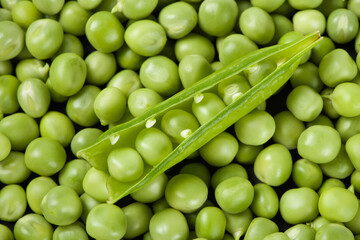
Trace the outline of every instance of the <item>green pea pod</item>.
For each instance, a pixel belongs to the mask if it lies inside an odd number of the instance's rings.
[[[107,157],[112,150],[122,147],[132,146],[138,133],[144,128],[152,126],[157,121],[168,111],[172,109],[186,109],[194,98],[201,96],[202,93],[212,88],[222,81],[231,77],[241,72],[245,69],[266,59],[276,63],[277,68],[259,83],[246,92],[230,104],[211,119],[205,123],[188,137],[161,161],[156,166],[146,166],[143,175],[135,181],[127,183],[121,183],[109,176],[107,186],[109,193],[108,203],[113,203],[148,183],[157,176],[178,163],[212,139],[214,137],[225,130],[242,117],[251,111],[281,88],[291,76],[294,72],[298,65],[302,56],[320,42],[321,37],[318,32],[308,35],[289,44],[277,45],[257,50],[243,57],[197,82],[197,83],[167,99],[140,116],[110,129],[100,136],[94,144],[87,148],[83,149],[78,152],[78,156],[88,160],[92,166],[100,170],[107,172]]]

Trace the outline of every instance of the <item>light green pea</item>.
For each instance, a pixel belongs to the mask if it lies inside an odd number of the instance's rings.
[[[193,162],[194,163],[189,163],[182,167],[179,172],[181,174],[191,174],[196,176],[203,180],[207,187],[211,186],[210,185],[210,180],[211,178],[209,169],[205,164],[201,163]]]
[[[166,185],[168,181],[168,178],[165,173],[161,174],[155,178],[149,183],[140,189],[132,193],[131,196],[133,199],[139,202],[145,203],[149,203],[154,202],[158,200],[164,196]]]
[[[240,142],[239,145],[239,149],[237,154],[235,158],[238,163],[246,165],[253,164],[258,154],[259,154],[263,147],[262,145],[255,146],[251,145],[247,145]]]
[[[303,34],[304,35],[311,33],[315,31],[319,31],[321,35],[325,32],[326,26],[326,21],[325,17],[320,11],[313,9],[309,9],[307,10],[303,10],[299,11],[293,16],[294,30]]]
[[[251,87],[247,79],[242,75],[236,75],[227,79],[226,79],[218,84],[218,93],[221,97],[226,105],[228,105],[231,103],[251,88]]]
[[[304,159],[298,159],[294,164],[292,172],[292,178],[296,185],[296,186],[301,187],[307,187],[311,188],[315,190],[319,189],[322,183],[323,179],[323,174],[321,169],[318,164],[315,163],[311,161]]]
[[[117,88],[128,98],[131,93],[138,89],[142,87],[138,73],[133,70],[129,69],[124,69],[114,75],[109,81],[107,85],[107,87],[115,87]]]
[[[253,218],[253,216],[252,212],[248,209],[246,209],[246,210],[240,213],[236,214],[232,214],[225,212],[224,212],[226,219],[226,231],[230,233],[231,233],[235,240],[239,240],[241,236],[243,236],[246,232]]]
[[[129,95],[128,100],[128,107],[131,114],[135,117],[142,115],[144,113],[149,110],[156,105],[164,100],[157,92],[151,89],[147,88],[140,88],[135,90]]]
[[[116,60],[115,56],[111,53],[104,53],[99,51],[95,51],[91,53],[85,58],[85,60],[87,72],[86,80],[87,84],[97,85],[97,86],[106,84],[110,79],[116,72],[117,65],[116,64]]]
[[[356,192],[360,192],[360,171],[356,170],[351,174],[350,182],[351,180],[351,184],[354,188]]]
[[[52,239],[53,233],[53,228],[51,224],[47,222],[43,216],[38,214],[30,213],[21,218],[15,223],[14,228],[14,235],[15,239],[20,240],[34,239],[43,240],[47,240]]]
[[[326,115],[320,114],[316,119],[310,122],[307,122],[306,126],[309,127],[316,125],[321,125],[328,126],[334,128],[334,124],[333,124],[332,120],[329,119]]]
[[[75,223],[69,225],[63,226],[58,226],[55,230],[53,234],[53,240],[88,240],[89,238],[84,228],[83,224],[79,222],[75,222]]]
[[[107,188],[106,183],[108,179],[109,175],[102,171],[95,169],[97,168],[91,167],[86,173],[83,179],[83,189],[86,194],[87,194],[91,197],[100,202],[106,202],[107,199],[109,194]]]
[[[348,155],[352,163],[356,170],[359,170],[360,168],[360,156],[357,150],[356,151],[358,145],[360,141],[360,135],[359,133],[354,135],[348,139],[345,145],[346,152]]]
[[[254,197],[252,202],[250,206],[250,208],[255,215],[259,217],[264,217],[270,219],[272,219],[278,213],[279,205],[279,199],[276,192],[275,191],[272,187],[266,184],[262,183],[259,183],[254,185]]]
[[[78,195],[82,194],[84,192],[82,184],[83,182],[84,177],[86,173],[91,167],[91,166],[86,160],[80,159],[76,159],[66,163],[59,173],[58,180],[60,185],[66,186],[70,187],[74,189]]]
[[[289,4],[294,8],[299,10],[311,8],[315,8],[319,6],[324,1],[322,0],[304,0],[300,1],[292,0],[288,0]]]
[[[6,225],[0,224],[0,238],[4,240],[14,240],[13,232],[9,229]]]
[[[248,179],[248,175],[245,168],[243,167],[239,164],[235,163],[231,163],[216,170],[211,177],[211,185],[213,188],[214,189],[223,181],[229,178],[234,177],[242,177],[246,179]]]
[[[24,157],[24,153],[20,152],[11,151],[7,157],[1,161],[0,162],[0,182],[4,183],[5,184],[18,184],[24,181],[30,176],[31,172],[26,166],[25,164]]]
[[[264,238],[262,239],[265,240],[290,240],[290,239],[285,233],[281,232],[275,232],[277,233],[272,233],[268,235]]]
[[[19,109],[19,105],[17,97],[17,91],[18,87],[20,84],[19,80],[15,77],[11,75],[2,75],[4,76],[0,76],[0,97],[2,100],[0,103],[0,113],[5,114],[10,114],[14,113]]]
[[[0,219],[4,221],[10,222],[14,222],[21,218],[24,214],[27,206],[27,202],[26,198],[25,191],[20,185],[12,184],[11,185],[7,185],[2,188],[0,192],[0,205],[2,206],[0,209]]]
[[[126,232],[124,236],[124,238],[128,239],[132,239],[141,235],[145,233],[149,230],[149,225],[152,214],[151,208],[147,205],[142,203],[134,202],[122,208],[127,220],[127,227]]]
[[[97,128],[84,128],[76,133],[72,139],[70,145],[72,153],[76,156],[76,153],[81,149],[85,148],[89,146],[96,141],[96,140],[103,132],[103,131]]]
[[[79,38],[74,35],[65,33],[63,38],[63,42],[61,46],[54,56],[50,59],[54,59],[58,56],[64,53],[73,53],[78,55],[83,58],[84,56],[84,47],[82,43]]]
[[[194,101],[192,105],[192,111],[200,123],[200,124],[204,124],[205,123],[212,118],[219,112],[226,107],[224,103],[216,94],[208,92],[206,92],[201,94],[194,97]]]
[[[250,1],[253,6],[262,8],[263,9],[268,12],[272,12],[281,6],[285,1],[286,0],[280,0],[272,1],[271,3],[265,0],[252,0]]]
[[[83,193],[80,197],[81,202],[82,204],[82,208],[83,210],[81,216],[81,220],[86,223],[86,221],[88,214],[92,208],[100,204],[100,202],[86,193]]]
[[[335,159],[327,163],[321,164],[320,165],[321,169],[325,175],[326,175],[333,178],[344,179],[350,176],[353,171],[354,171],[354,167],[347,153],[346,152],[344,145],[341,145],[341,148],[339,153],[335,158]]]
[[[344,223],[347,228],[354,234],[360,234],[360,229],[359,225],[360,221],[360,210],[358,207],[358,210],[355,216],[351,221],[347,222]],[[359,206],[360,204],[360,200],[358,200]]]
[[[9,60],[17,56],[22,50],[24,46],[24,32],[19,25],[14,22],[6,20],[0,22],[0,56],[0,61]]]
[[[316,92],[320,92],[323,88],[323,83],[320,78],[319,74],[319,70],[317,66],[314,64],[310,62],[306,62],[306,63],[300,65],[295,71],[293,75],[290,80],[290,82],[293,88],[294,88],[301,85],[307,85],[313,88]]]
[[[226,223],[226,219],[225,215],[222,210],[217,207],[215,207],[209,206],[211,207],[206,207],[201,209],[196,218],[195,228],[196,234],[199,238],[202,238],[210,240],[222,239],[225,233]]]
[[[287,229],[285,232],[291,240],[315,240],[315,234],[316,234],[315,230],[310,227],[310,226],[303,224],[297,224]]]
[[[49,70],[49,64],[41,60],[33,58],[29,58],[31,59],[25,59],[20,61],[16,66],[15,70],[18,80],[22,82],[29,78],[37,78],[44,81],[47,79]]]
[[[261,217],[255,217],[251,222],[245,235],[244,240],[258,240],[262,239],[268,235],[279,231],[279,229],[275,222],[269,219]]]
[[[322,40],[319,43],[319,44],[314,47],[311,51],[311,55],[310,59],[314,64],[319,65],[319,64],[324,56],[335,49],[335,45],[333,41],[328,37],[324,36]]]
[[[333,187],[337,187],[344,188],[345,190],[345,185],[341,180],[333,178],[329,178],[325,180],[318,191],[319,196],[326,190],[331,188]]]
[[[0,131],[0,147],[1,145],[0,154],[0,162],[6,159],[9,155],[11,151],[11,143],[8,137],[2,133]]]
[[[146,58],[136,53],[125,44],[123,44],[123,45],[120,49],[116,51],[116,57],[118,65],[124,69],[138,70],[143,62]]]
[[[353,234],[349,229],[344,226],[340,225],[336,223],[329,223],[320,228],[317,232],[315,236],[315,239],[318,240],[333,240],[341,238],[341,239],[346,240],[352,240],[354,239],[354,235]]]
[[[54,180],[49,177],[40,176],[35,178],[31,180],[27,186],[26,191],[26,196],[27,202],[32,211],[38,214],[42,214],[40,205],[43,198],[48,192],[51,189],[57,186],[57,185]]]
[[[209,63],[212,62],[215,56],[215,48],[213,44],[209,39],[202,35],[195,33],[191,33],[186,36],[182,38],[177,40],[174,47],[176,57],[179,62],[182,58],[187,55],[201,55],[205,57],[208,61]]]
[[[65,1],[63,0],[58,1],[56,0],[52,0],[48,1],[44,0],[33,0],[33,2],[37,9],[45,14],[50,15],[54,15],[60,12],[63,7]]]
[[[42,16],[41,12],[36,8],[32,1],[20,1],[14,5],[12,10],[11,13],[12,20],[24,29],[27,29],[32,22],[41,18]]]
[[[182,84],[183,87],[185,88],[189,87],[201,79],[207,76],[213,72],[210,63],[203,56],[199,55],[188,55],[184,57],[183,57],[179,63],[178,69],[179,73],[180,80]]]
[[[359,21],[356,15],[353,11],[343,8],[332,11],[328,17],[327,22],[327,32],[330,38],[335,42],[341,44],[347,43],[355,38],[359,28]]]
[[[85,33],[85,29],[86,23],[90,17],[91,16],[91,12],[81,7],[78,1],[69,1],[71,2],[66,2],[61,10],[59,17],[59,21],[64,31],[65,32],[78,36],[84,35]]]

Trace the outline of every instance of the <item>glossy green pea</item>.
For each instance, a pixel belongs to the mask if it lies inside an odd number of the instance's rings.
[[[233,161],[238,151],[238,142],[236,138],[232,135],[226,132],[222,132],[211,140],[206,144],[199,149],[199,152],[201,156],[209,165],[217,167],[221,167],[227,165]]]
[[[158,4],[158,0],[149,0],[151,1],[141,0],[136,2],[129,0],[124,0],[117,4],[113,9],[113,11],[115,10],[121,12],[126,18],[134,20],[142,19],[148,17],[153,11],[157,5]]]
[[[127,98],[130,94],[136,90],[142,87],[138,73],[130,69],[124,69],[114,75],[110,80],[107,85],[107,87],[115,87],[117,88],[124,93]]]
[[[235,240],[239,240],[241,236],[243,236],[246,232],[253,218],[253,216],[252,212],[248,209],[246,209],[246,210],[240,213],[236,214],[229,214],[231,213],[224,212],[226,219],[226,231],[232,234],[232,235]]]
[[[12,10],[11,13],[12,20],[24,29],[28,28],[32,22],[33,22],[41,18],[42,16],[41,12],[36,8],[32,1],[21,1],[14,5]]]
[[[320,92],[323,88],[323,83],[320,78],[319,74],[319,70],[317,66],[314,64],[310,62],[306,62],[306,63],[300,65],[296,70],[290,80],[290,82],[293,88],[294,88],[301,85],[307,85],[313,88],[316,92]]]
[[[127,147],[123,148],[120,148],[112,151],[109,155],[107,160],[109,172],[112,177],[121,182],[130,182],[135,180],[141,176],[144,170],[144,163],[142,158],[138,152],[132,148]]]
[[[10,222],[14,222],[21,218],[24,214],[26,209],[27,204],[25,192],[23,188],[19,185],[13,184],[9,185],[7,185],[2,188],[0,192],[0,205],[2,206],[0,210],[0,219],[4,221]]]
[[[50,93],[51,102],[52,101],[58,103],[63,103],[67,101],[68,99],[68,97],[66,96],[64,96],[56,92],[53,88],[51,84],[51,80],[49,77],[46,82],[46,85]]]
[[[201,209],[196,218],[195,228],[196,234],[199,238],[204,238],[210,240],[215,240],[222,239],[225,233],[226,223],[226,218],[223,212],[219,208],[215,207],[206,207]]]
[[[86,173],[91,167],[91,165],[86,161],[82,159],[76,159],[66,163],[59,173],[58,177],[58,181],[60,185],[66,186],[70,187],[74,189],[78,195],[82,194],[84,192],[82,184],[84,177]]]
[[[6,20],[7,21],[1,21],[0,24],[0,57],[0,61],[9,60],[15,57],[20,53],[24,46],[24,32],[18,24],[14,22]]]
[[[310,59],[314,64],[319,65],[323,57],[335,49],[335,45],[333,41],[328,37],[324,36],[323,38],[318,45],[313,48],[311,52],[311,56]]]
[[[346,143],[345,146],[346,152],[348,155],[352,163],[356,170],[359,170],[360,168],[360,156],[358,150],[357,152],[357,147],[360,141],[360,134],[358,133],[349,138]]]
[[[308,0],[304,0],[300,2],[295,0],[288,0],[289,3],[293,8],[301,10],[302,9],[315,8],[319,6],[324,1],[322,0],[314,0],[316,1]]]
[[[36,118],[42,117],[47,111],[50,105],[50,94],[44,82],[38,79],[34,78],[30,78],[22,82],[19,86],[17,92],[17,97],[19,104],[23,111],[31,117]]]
[[[270,114],[265,111],[259,110],[255,110],[248,114],[235,123],[234,127],[236,135],[240,142],[250,145],[261,145],[268,141],[273,135],[275,131],[275,120]]]
[[[86,83],[96,85],[101,85],[106,84],[115,73],[116,71],[116,61],[115,56],[111,53],[103,53],[99,51],[95,51],[91,53],[85,58],[86,67],[87,71]]]
[[[290,240],[290,239],[285,233],[281,232],[275,232],[277,233],[272,233],[268,235],[264,238],[262,239],[265,240]]]
[[[275,131],[272,137],[273,140],[277,143],[283,144],[286,147],[291,150],[296,148],[298,139],[300,135],[305,129],[305,125],[292,114],[291,112],[287,111],[282,111],[274,116],[275,126],[276,126]]]
[[[240,165],[235,163],[232,163],[217,169],[213,174],[211,178],[211,185],[213,188],[214,189],[223,181],[229,178],[234,177],[241,177],[247,179],[248,179],[248,175],[245,168]]]
[[[13,232],[9,229],[6,225],[0,224],[0,235],[1,239],[6,240],[14,240]]]
[[[319,202],[319,211],[321,215],[331,221],[342,222],[347,222],[352,220],[355,216],[357,212],[358,208],[358,202],[357,198],[353,193],[346,189],[338,187],[333,187],[326,190],[320,195]]]
[[[261,8],[268,12],[272,12],[281,6],[285,1],[286,0],[278,0],[271,2],[271,5],[268,1],[264,0],[252,0],[250,1],[253,6]]]
[[[29,78],[36,78],[45,81],[48,77],[49,68],[49,64],[44,61],[38,59],[32,58],[28,59],[25,59],[20,61],[16,66],[15,70],[17,79],[22,82]]]
[[[11,75],[13,71],[13,66],[10,60],[3,60],[5,61],[0,61],[0,76],[5,75]]]
[[[321,92],[321,96],[323,96],[323,111],[326,115],[327,116],[333,119],[337,119],[340,116],[334,108],[333,103],[332,105],[332,100],[325,96],[330,96],[333,92],[334,89],[332,88],[326,88],[322,91]]]
[[[225,108],[225,104],[223,102],[216,94],[208,92],[205,92],[195,97],[192,106],[192,111],[200,123],[200,124],[204,124],[208,121],[220,111],[224,108]]]
[[[341,83],[350,81],[355,78],[358,71],[355,61],[351,57],[348,52],[343,49],[335,49],[323,57],[319,65],[319,71],[320,77],[324,84],[330,87],[334,87]]]
[[[26,196],[27,202],[30,208],[34,213],[41,214],[41,209],[40,205],[43,198],[48,192],[51,189],[57,186],[57,185],[54,180],[49,177],[40,176],[40,177],[35,178],[30,181],[26,188]]]
[[[202,180],[203,180],[207,187],[209,187],[210,183],[211,175],[210,177],[210,172],[208,168],[205,164],[193,162],[194,163],[189,163],[185,165],[180,169],[179,173],[182,174],[191,174],[198,177]]]
[[[78,222],[76,222],[74,223],[69,225],[63,226],[58,226],[55,230],[53,234],[53,240],[87,240],[89,239],[87,234],[82,223]]]
[[[122,208],[127,220],[127,227],[126,232],[124,236],[125,239],[132,239],[141,235],[145,233],[149,230],[149,223],[152,216],[152,212],[150,207],[145,204],[136,202],[134,202]]]
[[[239,145],[239,149],[235,159],[238,163],[246,165],[253,164],[255,160],[257,155],[259,154],[263,147],[262,145],[255,146],[251,145],[247,145],[240,142]]]
[[[301,33],[305,35],[315,31],[320,31],[320,34],[324,34],[326,26],[326,21],[325,17],[320,11],[313,9],[309,9],[307,10],[302,10],[297,12],[293,17],[294,30]]]
[[[139,116],[158,104],[163,101],[163,99],[158,93],[151,89],[145,88],[140,88],[135,90],[129,95],[128,100],[128,107],[131,114],[135,117]]]
[[[304,223],[310,221],[314,219],[318,216],[319,212],[318,207],[319,197],[317,193],[313,189],[305,187],[297,188],[288,190],[281,196],[280,201],[279,209],[282,217],[287,223],[294,224]]]
[[[64,5],[64,0],[57,1],[53,0],[48,1],[44,0],[34,0],[33,2],[37,9],[43,13],[49,15],[54,15],[60,12]]]
[[[152,239],[167,240],[176,240],[174,239],[183,240],[188,240],[189,231],[186,219],[183,214],[179,211],[174,209],[168,208],[153,215],[150,221],[149,228],[150,235]]]
[[[81,220],[84,222],[86,222],[86,217],[87,219],[88,214],[92,208],[100,204],[100,202],[86,193],[82,193],[84,194],[81,194],[80,198],[82,205],[82,209]]]
[[[26,46],[29,51],[35,58],[42,59],[46,59],[52,57],[60,48],[63,41],[63,31],[62,27],[60,23],[52,19],[40,19],[31,23],[26,32],[25,40]]]
[[[80,36],[85,34],[85,28],[87,20],[89,19],[91,15],[90,11],[83,8],[80,5],[77,1],[72,1],[70,2],[66,2],[62,9],[61,10],[59,17],[59,21],[63,28],[64,32],[65,32],[76,35],[76,36]]]
[[[256,177],[261,181],[271,186],[279,186],[286,182],[289,178],[291,174],[292,170],[292,157],[288,149],[284,146],[280,144],[272,144],[261,151],[256,158],[254,164],[254,172]]]
[[[162,197],[164,196],[166,186],[168,182],[168,178],[165,174],[161,174],[158,176],[148,184],[136,191],[131,194],[131,197],[135,200],[139,202],[148,203],[153,202],[158,200]]]
[[[316,190],[321,186],[323,179],[323,174],[321,169],[318,164],[315,163],[311,161],[304,159],[298,159],[294,164],[292,172],[292,178],[296,185],[296,186],[301,187],[307,187]]]
[[[275,191],[272,187],[266,184],[262,183],[259,183],[254,185],[254,197],[252,202],[250,206],[251,211],[257,216],[260,217],[264,217],[270,219],[272,219],[277,213],[279,209],[279,199],[276,192]]]
[[[246,78],[242,75],[236,75],[232,77],[225,80],[218,84],[218,93],[223,100],[226,105],[228,105],[233,102],[236,98],[240,96],[250,89],[251,87],[249,83]]]
[[[4,183],[5,184],[17,184],[22,182],[26,180],[29,176],[31,172],[26,166],[25,163],[24,158],[24,154],[21,152],[19,152],[11,151],[8,156],[1,161],[0,162],[0,182]]]
[[[208,62],[212,62],[215,56],[215,48],[210,40],[204,36],[195,33],[191,33],[186,36],[182,38],[177,40],[174,47],[176,57],[179,62],[182,58],[187,55],[201,55],[206,58]]]
[[[275,67],[277,67],[275,62],[267,60],[264,60],[244,70],[245,75],[247,78],[251,86],[255,86],[257,84],[272,72],[277,68]]]
[[[99,239],[106,239],[110,240],[121,239],[125,235],[127,226],[127,220],[125,215],[122,209],[115,205],[109,204],[100,204],[91,209],[88,216],[86,220],[86,230],[89,235],[94,238]]]
[[[318,240],[333,240],[341,238],[341,239],[348,240],[353,240],[354,238],[354,236],[352,232],[347,228],[338,224],[334,223],[329,223],[320,228],[317,232],[315,236],[315,239]]]
[[[83,179],[83,189],[85,193],[99,202],[106,202],[107,199],[109,194],[107,188],[106,183],[108,179],[109,175],[102,171],[95,169],[97,168],[91,167],[86,173]]]
[[[268,235],[272,233],[278,232],[279,230],[278,226],[271,220],[266,218],[260,217],[255,217],[251,222],[245,235],[244,240],[258,240],[262,239]]]
[[[323,108],[323,101],[319,93],[318,93],[312,88],[306,85],[300,85],[292,90],[287,97],[286,101],[286,105],[289,111],[298,119],[302,121],[308,121],[306,122],[312,121],[319,116]]]
[[[73,223],[81,216],[82,210],[82,205],[79,197],[75,190],[69,187],[60,185],[53,188],[48,191],[48,192],[43,198],[41,202],[41,211],[47,221],[53,224],[58,225],[68,225]]]
[[[23,151],[31,141],[39,136],[39,128],[35,120],[26,114],[20,112],[4,117],[0,122],[0,132],[1,132],[8,137],[11,143],[12,150],[19,151]]]
[[[76,154],[79,150],[89,146],[96,141],[97,138],[103,133],[102,130],[101,130],[97,128],[84,128],[76,133],[72,139],[70,145],[72,153],[76,156]]]
[[[91,85],[86,85],[76,94],[70,97],[67,102],[66,107],[66,112],[69,118],[74,122],[84,127],[89,127],[95,125],[99,120],[95,114],[93,105],[96,97],[101,91],[98,87]]]
[[[332,93],[329,97],[333,106],[335,111],[342,116],[349,117],[354,117],[360,115],[360,97],[358,94],[360,91],[360,85],[357,84],[352,82],[345,82],[340,84],[335,87],[333,92]]]
[[[211,206],[214,206],[214,203],[208,199],[208,201],[207,199],[203,205],[202,205],[200,209],[194,212],[190,213],[183,214],[185,215],[190,231],[191,230],[195,230],[196,220],[198,214],[203,208]],[[166,206],[169,207],[171,206]],[[196,237],[196,232],[195,235]]]
[[[26,149],[25,154],[25,163],[28,168],[32,171],[40,175],[46,176],[50,176],[60,171],[63,167],[65,163],[66,159],[66,153],[64,147],[57,141],[50,138],[44,137],[40,137],[30,142]]]
[[[351,221],[347,222],[344,223],[347,228],[354,234],[360,234],[360,229],[359,225],[360,219],[360,211],[358,207],[358,210],[355,216]],[[358,200],[359,206],[360,204],[360,200]]]
[[[11,143],[8,137],[2,133],[0,131],[0,147],[1,145],[0,154],[0,162],[6,159],[9,155],[11,151]]]
[[[337,9],[331,12],[327,20],[327,32],[330,38],[335,42],[341,44],[347,43],[354,39],[358,31],[359,27],[359,22],[357,17],[355,13],[350,10],[342,8],[341,9]]]
[[[15,239],[20,240],[34,239],[43,240],[51,240],[53,235],[53,228],[51,224],[47,222],[43,216],[38,214],[30,213],[24,216],[17,221],[14,226],[14,235]]]
[[[119,49],[123,45],[124,41],[124,28],[118,19],[114,15],[109,12],[105,11],[99,11],[92,15],[88,20],[85,27],[85,32],[86,36],[90,43],[95,49],[104,53],[108,53],[113,52]]]
[[[271,41],[274,36],[275,32],[275,25],[273,20],[269,14],[264,10],[260,8],[256,7],[250,7],[243,12],[240,16],[239,21],[240,28],[243,33],[257,44],[265,44]]]
[[[310,226],[303,224],[297,224],[287,229],[284,233],[288,235],[288,237],[292,240],[315,240],[315,234],[316,234],[315,230],[310,227]]]
[[[325,180],[318,191],[319,196],[326,190],[331,188],[333,187],[337,187],[344,188],[345,190],[345,185],[341,180],[333,178],[329,178]]]
[[[360,192],[360,171],[356,170],[351,174],[350,182],[351,180],[351,184],[354,188],[356,192]]]
[[[125,44],[124,43],[120,49],[116,51],[116,57],[118,65],[124,69],[138,70],[145,59],[145,57],[140,55],[136,53]]]
[[[352,163],[349,158],[348,154],[346,152],[344,145],[342,145],[339,153],[334,160],[331,161],[327,163],[321,164],[320,165],[321,169],[325,175],[329,176],[330,177],[341,179],[345,179],[346,177],[350,176],[354,169],[354,167]]]
[[[309,223],[308,224],[310,227],[316,231],[317,231],[322,227],[327,224],[331,223],[335,223],[339,225],[342,225],[343,227],[343,223],[342,223],[331,221],[322,216],[319,215],[318,217]]]
[[[57,52],[52,58],[53,59],[54,59],[58,56],[64,53],[73,53],[78,55],[81,57],[85,56],[84,55],[84,47],[82,43],[79,38],[74,35],[70,34],[64,34],[63,41],[61,46]]]

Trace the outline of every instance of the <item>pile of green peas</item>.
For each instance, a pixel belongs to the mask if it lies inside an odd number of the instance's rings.
[[[0,0],[0,240],[18,239],[61,240],[105,239],[182,240],[192,239],[223,240],[303,240],[360,239],[360,152],[360,53],[360,0],[111,0]],[[167,98],[252,51],[275,44],[286,44],[317,30],[324,36],[322,42],[306,55],[286,86],[270,99],[242,118],[226,131],[218,135],[180,164],[160,175],[147,185],[115,204],[106,203],[109,194],[106,185],[106,175],[75,155],[79,150],[91,145],[107,129],[139,116]],[[113,150],[106,159],[109,173],[116,180],[126,183],[139,179],[146,167],[156,165],[180,143],[202,125],[277,68],[274,62],[265,60],[196,97],[181,109],[173,109],[162,116],[161,121],[148,122],[147,127],[136,136],[133,146]]]

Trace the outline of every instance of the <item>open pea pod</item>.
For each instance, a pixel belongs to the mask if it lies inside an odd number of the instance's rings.
[[[215,86],[220,82],[241,72],[245,69],[254,65],[266,59],[272,61],[278,65],[276,69],[259,83],[239,97],[211,119],[205,123],[177,146],[175,149],[155,166],[146,166],[143,175],[135,181],[127,183],[123,183],[116,180],[109,175],[107,185],[109,196],[108,202],[113,203],[125,196],[135,191],[148,183],[157,176],[183,160],[204,145],[214,137],[225,130],[245,115],[251,111],[281,88],[287,81],[295,71],[303,55],[317,45],[321,38],[318,32],[306,36],[289,44],[281,45],[277,45],[257,50],[245,56],[204,78],[189,88],[185,89],[164,101],[142,115],[129,121],[112,128],[107,131],[97,139],[96,143],[87,148],[80,150],[77,155],[89,161],[91,165],[100,170],[107,172],[107,157],[112,150],[122,147],[133,146],[137,134],[144,128],[153,126],[166,112],[172,109],[186,108],[193,99]]]

